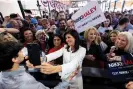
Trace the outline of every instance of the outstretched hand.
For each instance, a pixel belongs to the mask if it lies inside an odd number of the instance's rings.
[[[26,66],[29,68],[39,68],[42,73],[46,74],[50,74],[57,73],[62,71],[62,67],[60,65],[54,66],[52,64],[45,62],[44,62],[39,66],[33,66],[32,62],[31,64],[29,60],[26,61]]]
[[[40,68],[41,72],[45,74],[50,74],[57,73],[62,71],[62,67],[60,65],[56,66],[54,66],[49,63],[43,62],[45,63],[40,64],[42,65],[37,67],[38,68]]]
[[[133,81],[129,82],[126,86],[127,89],[133,89],[133,82],[131,82]]]

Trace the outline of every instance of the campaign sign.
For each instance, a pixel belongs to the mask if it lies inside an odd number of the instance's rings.
[[[82,8],[78,11],[72,16],[72,20],[74,20],[75,26],[76,29],[79,33],[84,31],[88,29],[90,27],[95,26],[101,23],[102,21],[103,23],[106,19],[103,12],[102,11],[97,1],[90,1],[86,6]]]
[[[110,62],[107,64],[109,77],[112,81],[117,82],[121,82],[133,80],[133,59],[127,60],[128,59],[117,62]]]

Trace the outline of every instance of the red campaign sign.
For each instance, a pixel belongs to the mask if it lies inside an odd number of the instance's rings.
[[[84,31],[93,26],[95,26],[100,23],[104,22],[106,19],[103,12],[102,11],[100,7],[100,6],[97,1],[90,1],[87,5],[83,7],[75,13],[72,17],[73,21],[74,19],[75,25],[75,29],[80,33]]]
[[[93,8],[92,6],[92,8],[88,10],[78,18],[75,20],[75,24],[76,23],[85,18],[89,15],[91,15],[93,13],[97,10],[95,5]]]
[[[110,79],[115,82],[121,82],[133,80],[133,59],[121,59],[124,61],[122,61],[116,62],[118,61],[114,62],[111,62],[107,63],[108,73]],[[122,58],[124,58],[123,56]]]

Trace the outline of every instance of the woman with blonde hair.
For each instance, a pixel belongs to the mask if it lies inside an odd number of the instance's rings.
[[[108,47],[105,52],[106,53],[108,53],[110,51],[111,47],[115,45],[115,41],[116,41],[118,34],[119,36],[119,31],[113,30],[115,31],[112,31],[110,32],[108,38],[109,36],[109,38],[106,43],[108,46]]]
[[[119,35],[119,31],[111,31],[109,34],[110,40],[113,42],[115,42],[118,35]]]
[[[115,45],[116,46],[112,46],[110,50],[110,52],[108,56],[109,61],[123,61],[123,57],[120,56],[124,55],[124,59],[133,59],[133,54],[132,56],[133,50],[133,37],[131,33],[127,32],[123,32],[119,33],[119,34],[116,40]]]
[[[83,66],[89,66],[88,62],[89,63],[90,63],[89,60],[94,61],[95,60],[99,60],[106,61],[106,57],[103,52],[100,46],[100,43],[98,41],[99,38],[97,30],[95,27],[93,27],[89,28],[89,29],[85,31],[84,36],[85,42],[84,46],[86,49],[87,50],[84,62],[83,61]],[[97,66],[99,64],[96,63],[95,65]]]
[[[114,61],[118,62],[121,61],[123,63],[128,62],[129,64],[129,61],[132,62],[131,60],[133,60],[133,53],[132,55],[133,51],[133,37],[131,33],[127,32],[120,32],[118,36],[117,37],[115,44],[115,46],[112,46],[109,54],[108,55],[108,60],[111,62],[116,62]],[[124,77],[122,82],[120,83],[116,83],[115,86],[116,84],[116,88],[121,89],[127,89],[125,88],[129,89],[132,89],[133,85],[133,82],[129,82],[130,81],[132,81],[132,78],[124,78],[128,76],[124,75],[123,77]],[[131,67],[130,69],[128,66],[129,70],[126,71],[130,71]],[[128,81],[129,83],[127,83]],[[126,83],[126,87],[125,85]]]
[[[1,32],[0,35],[0,43],[8,41],[13,41],[18,42],[18,41],[14,36],[9,33],[5,31],[3,32]]]

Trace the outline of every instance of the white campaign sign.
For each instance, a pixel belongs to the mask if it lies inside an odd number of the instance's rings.
[[[72,18],[73,19],[75,23],[75,27],[76,29],[79,33],[84,31],[88,29],[90,27],[95,26],[100,23],[106,21],[106,19],[103,12],[102,11],[97,1],[90,1],[86,6],[82,8],[73,15]]]

